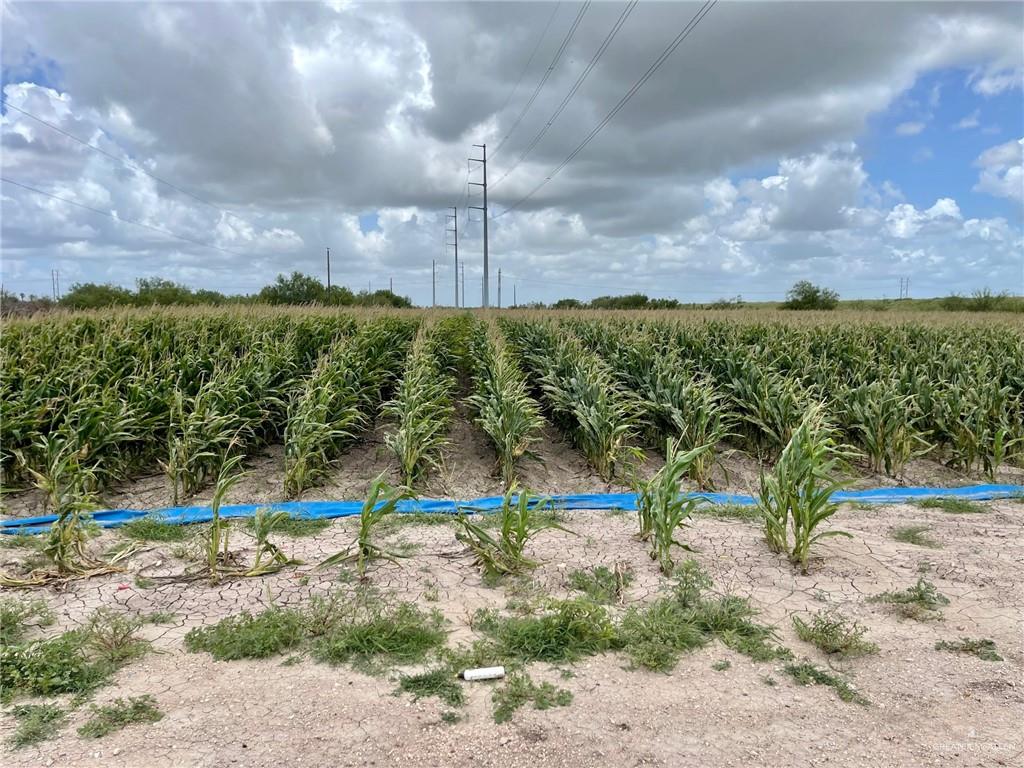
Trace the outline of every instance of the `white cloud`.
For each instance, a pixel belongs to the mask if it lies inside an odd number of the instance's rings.
[[[912,136],[920,134],[924,129],[926,125],[922,122],[905,122],[896,126],[895,131],[896,134],[902,136]]]
[[[985,150],[976,160],[975,165],[981,169],[978,182],[973,189],[996,196],[1009,198],[1020,202],[1024,201],[1024,138],[1017,140],[1012,140]]]
[[[976,128],[980,126],[980,109],[975,109],[974,111],[960,120],[953,126],[954,130],[966,130]]]

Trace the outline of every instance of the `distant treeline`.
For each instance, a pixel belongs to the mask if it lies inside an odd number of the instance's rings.
[[[332,286],[330,290],[315,278],[294,271],[290,276],[279,275],[274,283],[265,287],[253,295],[226,295],[214,290],[201,289],[195,290],[175,282],[158,278],[138,279],[134,290],[111,284],[77,283],[57,302],[45,297],[17,296],[5,292],[2,297],[2,310],[4,314],[25,314],[57,308],[76,309],[95,309],[115,307],[183,306],[256,304],[289,305],[359,306],[412,307],[410,300],[386,290],[354,292],[344,286]]]
[[[251,295],[226,295],[216,291],[203,289],[195,290],[171,281],[158,278],[139,279],[134,290],[110,284],[78,283],[56,303],[51,298],[1,293],[0,298],[0,313],[7,316],[32,314],[56,309],[97,309],[111,307],[132,307],[261,304],[407,308],[413,306],[410,300],[386,290],[354,292],[344,286],[332,286],[330,290],[316,278],[294,271],[290,276],[279,275],[274,283]],[[838,308],[869,311],[902,310],[989,312],[1024,312],[1024,298],[994,293],[987,288],[966,296],[955,294],[943,298],[909,299],[840,300],[837,292],[800,280],[788,293],[785,302],[746,302],[739,296],[703,303],[684,304],[674,299],[652,298],[640,293],[617,296],[602,296],[589,301],[567,298],[548,304],[536,302],[515,307],[519,309],[596,310],[746,309],[830,310]]]

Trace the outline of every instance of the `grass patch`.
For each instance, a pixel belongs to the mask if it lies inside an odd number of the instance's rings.
[[[24,600],[11,597],[0,599],[0,645],[10,645],[20,642],[32,627],[40,627],[51,626],[54,622],[54,618],[45,601],[39,598]]]
[[[584,598],[548,602],[545,613],[533,616],[502,616],[492,610],[479,610],[474,619],[474,628],[484,633],[490,640],[490,650],[494,657],[503,660],[562,662],[572,661],[613,648],[617,640],[616,629],[604,607]]]
[[[153,516],[146,516],[129,521],[118,529],[123,535],[131,539],[141,541],[179,543],[189,538],[190,532],[187,526],[168,523]]]
[[[1004,660],[996,651],[996,647],[994,641],[987,639],[973,639],[964,637],[957,641],[940,641],[936,643],[935,649],[972,655],[986,661],[998,662]]]
[[[450,707],[462,707],[465,703],[465,696],[462,687],[457,680],[454,671],[448,667],[440,667],[415,675],[402,675],[399,679],[399,688],[396,693],[404,692],[412,694],[414,702],[422,698],[435,696]]]
[[[0,548],[5,549],[29,549],[37,551],[41,551],[47,540],[46,535],[32,534],[16,534],[12,535],[4,534],[0,534]]]
[[[713,670],[718,671],[725,671],[731,668],[731,662],[726,659],[715,662],[711,665]]]
[[[929,498],[916,502],[917,506],[924,509],[939,509],[945,512],[955,514],[977,514],[987,512],[987,509],[980,503],[969,500],[957,498]]]
[[[289,516],[276,522],[273,528],[273,533],[297,538],[315,535],[325,530],[331,526],[331,520],[327,519],[301,518]],[[255,518],[249,518],[246,523],[245,529],[252,534],[254,530]]]
[[[452,711],[445,711],[441,713],[440,718],[441,722],[448,725],[453,725],[461,721],[461,716],[459,713]]]
[[[156,611],[140,615],[140,620],[147,624],[158,625],[167,624],[172,622],[176,618],[176,614],[164,611]]]
[[[756,661],[765,661],[791,658],[791,653],[776,642],[777,636],[772,628],[755,623],[752,619],[756,612],[745,599],[734,596],[707,597],[703,593],[712,583],[693,560],[685,562],[676,572],[677,581],[670,594],[655,601],[648,606],[632,608],[625,614],[619,627],[618,644],[627,654],[635,666],[663,672],[672,671],[681,653],[702,647],[715,639]]]
[[[429,653],[444,645],[446,638],[443,616],[436,610],[425,613],[409,602],[388,603],[360,601],[352,612],[332,624],[313,646],[313,654],[317,659],[333,664],[352,662],[365,669],[371,670],[382,661],[403,664],[422,663]]]
[[[10,713],[15,719],[17,725],[15,730],[6,740],[7,745],[14,749],[35,745],[54,736],[66,720],[67,714],[61,707],[51,704],[27,704],[13,707]]]
[[[877,645],[864,639],[867,629],[855,621],[850,620],[835,611],[818,611],[808,622],[795,615],[791,618],[799,639],[814,645],[826,653],[844,656],[852,656],[876,653],[878,649]]]
[[[633,582],[633,576],[630,571],[617,565],[613,571],[601,565],[585,570],[576,569],[569,574],[569,586],[574,590],[582,592],[595,603],[610,604],[622,602],[624,590]]]
[[[91,718],[78,729],[78,734],[85,738],[99,738],[136,723],[153,723],[159,721],[163,716],[151,695],[144,695],[139,697],[132,697],[125,701],[119,698],[108,705],[98,707],[93,705]]]
[[[842,678],[819,668],[808,662],[787,664],[784,668],[785,672],[791,676],[799,685],[823,685],[833,688],[841,700],[845,702],[855,703],[865,706],[869,704],[868,700],[859,693]]]
[[[451,524],[458,516],[451,514],[415,512],[408,513],[398,513],[390,515],[383,519],[379,525],[379,531],[386,532],[409,526],[422,525],[430,526]]]
[[[207,651],[216,659],[222,661],[249,658],[266,658],[296,647],[305,640],[303,615],[298,611],[272,607],[256,615],[246,612],[225,618],[213,626],[192,629],[185,637],[186,648],[192,652]]]
[[[697,515],[722,519],[734,519],[748,521],[760,521],[762,517],[759,507],[755,504],[750,505],[732,504],[706,504],[697,507],[694,511]]]
[[[0,645],[0,700],[8,701],[19,695],[48,696],[68,693],[79,694],[89,693],[107,681],[115,668],[108,661],[92,657],[89,652],[84,631],[76,630],[48,640],[38,641],[24,645]]]
[[[949,599],[938,591],[934,584],[920,577],[914,586],[902,591],[887,591],[869,598],[867,602],[887,604],[905,617],[921,621],[941,618],[942,607],[949,604]]]
[[[504,685],[496,689],[491,696],[494,705],[493,718],[496,723],[508,722],[518,708],[530,703],[538,710],[568,706],[573,700],[572,693],[546,682],[537,685],[524,672],[510,674]]]
[[[924,525],[913,525],[896,528],[891,531],[892,538],[896,541],[915,545],[928,548],[937,549],[941,548],[941,544],[925,535],[930,530],[930,526]]]

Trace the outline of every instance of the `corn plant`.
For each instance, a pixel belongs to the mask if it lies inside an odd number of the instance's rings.
[[[850,428],[870,462],[871,469],[876,472],[885,471],[889,476],[896,477],[901,475],[906,464],[911,458],[925,454],[931,447],[924,437],[919,427],[922,417],[912,396],[901,394],[892,383],[877,380],[862,385],[845,396]]]
[[[436,358],[427,347],[425,335],[421,334],[409,353],[404,374],[398,385],[394,398],[384,406],[383,413],[396,422],[396,428],[385,436],[385,442],[397,458],[404,482],[411,487],[419,483],[431,470],[440,468],[442,448],[448,444],[447,435],[454,409],[451,398],[454,382],[441,368]]]
[[[497,338],[488,334],[481,325],[470,343],[470,352],[473,362],[473,375],[474,393],[467,400],[476,413],[475,423],[489,436],[495,448],[498,470],[506,488],[512,487],[516,479],[516,467],[523,458],[536,458],[530,447],[540,439],[539,433],[544,423],[538,404],[527,392],[526,379],[507,350],[500,345]]]
[[[763,517],[766,540],[774,551],[787,552],[792,562],[800,565],[806,573],[810,546],[822,538],[838,536],[851,537],[848,533],[836,530],[818,531],[819,526],[834,514],[839,506],[831,501],[831,495],[845,485],[836,476],[844,461],[852,453],[836,442],[834,429],[826,422],[821,405],[811,408],[791,436],[772,472],[761,476],[759,500],[759,508]],[[792,547],[789,542],[790,527],[793,535]]]
[[[288,565],[296,564],[299,562],[289,557],[276,545],[269,541],[269,535],[277,528],[287,522],[291,518],[286,511],[271,511],[261,508],[256,511],[251,532],[256,544],[256,555],[253,563],[245,572],[245,576],[261,576],[276,572]]]
[[[233,555],[229,549],[230,531],[230,522],[221,517],[220,508],[227,493],[241,480],[244,475],[235,471],[241,462],[241,457],[235,456],[223,462],[216,483],[211,505],[212,521],[208,532],[206,544],[206,574],[212,582],[219,581],[224,575],[237,572]]]
[[[538,563],[525,556],[525,549],[531,539],[544,530],[558,530],[568,533],[572,533],[556,521],[551,512],[553,508],[550,499],[536,497],[525,491],[519,493],[515,487],[511,487],[505,492],[500,510],[496,513],[498,520],[497,530],[493,533],[487,526],[471,520],[461,513],[457,519],[458,530],[455,537],[467,546],[473,554],[476,562],[486,575],[500,576],[520,573],[536,567]]]
[[[367,567],[373,560],[382,559],[394,562],[405,555],[385,549],[373,541],[373,529],[387,516],[395,512],[399,501],[412,497],[411,491],[405,486],[393,487],[387,483],[383,472],[371,484],[359,515],[359,528],[356,540],[352,546],[325,559],[316,568],[324,568],[355,561],[359,580],[365,580]]]
[[[693,463],[713,447],[709,444],[681,452],[678,442],[668,440],[666,446],[666,463],[649,481],[635,481],[637,497],[639,530],[638,539],[651,543],[650,558],[658,562],[663,575],[671,575],[675,567],[672,551],[673,546],[689,551],[690,547],[675,538],[678,529],[685,526],[693,511],[700,501],[697,497],[685,497],[680,493],[683,479],[687,476]]]

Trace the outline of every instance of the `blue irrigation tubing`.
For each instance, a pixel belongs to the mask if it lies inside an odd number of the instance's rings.
[[[957,488],[885,488],[836,492],[831,498],[837,502],[879,504],[905,503],[931,498],[952,498],[966,500],[989,500],[1024,497],[1024,485],[976,485]],[[221,507],[220,516],[227,519],[253,517],[259,509],[288,512],[292,517],[303,519],[327,519],[358,516],[363,506],[363,501],[295,501],[263,504],[228,505]],[[145,510],[107,510],[94,512],[88,517],[102,528],[117,528],[133,520],[149,516],[161,522],[178,525],[208,522],[212,519],[212,509],[206,505]],[[410,499],[399,501],[396,510],[399,514],[420,513],[456,515],[460,512],[487,513],[501,509],[503,496],[490,496],[465,501],[442,499]],[[556,510],[612,510],[635,511],[637,507],[636,495],[632,493],[616,494],[575,494],[544,497]],[[0,520],[0,533],[9,535],[42,533],[48,531],[57,516],[46,516]],[[757,503],[750,495],[707,492],[686,494],[714,505],[726,504],[748,506]]]

